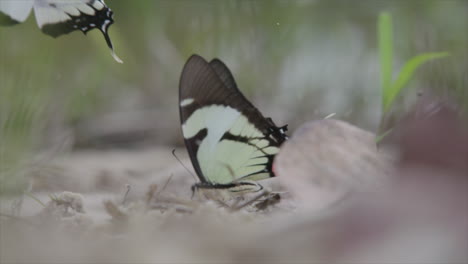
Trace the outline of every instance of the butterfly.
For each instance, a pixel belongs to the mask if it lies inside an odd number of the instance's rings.
[[[230,71],[224,63],[218,59],[208,62],[198,55],[192,55],[186,63],[181,74],[179,90],[179,104],[182,132],[188,153],[195,171],[201,181],[192,186],[192,190],[201,188],[212,189],[224,189],[233,193],[256,192],[264,189],[257,181],[275,176],[273,170],[273,161],[281,145],[287,138],[287,126],[277,127],[271,118],[265,118],[256,107],[252,105],[240,91]]]
[[[29,15],[32,9],[34,9],[37,24],[45,34],[55,37],[78,30],[82,31],[85,34],[92,29],[97,28],[102,32],[113,57],[117,62],[122,63],[122,60],[115,54],[112,42],[109,36],[108,31],[109,27],[114,23],[112,10],[106,6],[103,0],[0,0],[0,24],[5,25],[14,25],[25,21]]]

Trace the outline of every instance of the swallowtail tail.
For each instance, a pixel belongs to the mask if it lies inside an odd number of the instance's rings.
[[[201,182],[194,185],[194,188],[207,188],[226,189],[231,192],[251,192],[258,191],[264,188],[255,181],[275,176],[272,168],[274,156],[278,153],[280,145],[288,138],[285,133],[287,126],[277,127],[270,118],[265,118],[245,97],[238,88],[232,74],[224,63],[217,59],[208,62],[198,55],[194,55],[188,59],[183,69],[180,81],[179,94],[179,102],[182,131],[187,149],[196,173]]]

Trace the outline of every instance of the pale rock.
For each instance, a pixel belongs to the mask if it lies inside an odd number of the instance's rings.
[[[392,166],[392,160],[391,155],[378,148],[375,139],[375,135],[343,121],[330,119],[307,122],[297,129],[290,139],[285,142],[275,160],[274,169],[280,181],[297,201],[299,207],[317,210],[330,207],[333,203],[341,201],[354,192],[378,191],[385,186],[388,180]]]

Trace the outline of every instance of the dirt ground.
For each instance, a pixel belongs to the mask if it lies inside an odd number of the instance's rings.
[[[232,237],[234,229],[237,237],[250,236],[251,231],[255,233],[255,225],[265,222],[271,224],[270,211],[259,213],[247,207],[232,213],[221,204],[213,202],[202,202],[192,199],[191,185],[197,181],[172,155],[172,149],[163,147],[151,149],[141,150],[82,151],[55,158],[30,175],[32,179],[32,196],[36,199],[23,195],[20,215],[4,217],[0,223],[1,239],[0,256],[3,263],[94,263],[197,262],[223,257],[227,248],[211,256],[211,246],[220,247],[215,241],[228,242],[232,239],[223,239],[222,233],[229,233],[225,238]],[[11,213],[11,207],[21,197],[14,197],[10,199],[2,199],[2,213]],[[183,149],[177,149],[176,154],[184,165],[191,169],[191,163]],[[290,204],[281,210],[283,215],[293,210],[293,206]],[[266,181],[264,187],[279,189],[277,184]],[[250,198],[246,198],[238,204],[248,202]],[[237,248],[245,243],[235,243]],[[251,230],[247,232],[238,230]]]
[[[334,121],[320,121],[325,124],[310,123],[292,137],[282,149],[275,164],[279,176],[260,182],[265,188],[280,194],[281,199],[270,196],[247,195],[241,199],[229,197],[219,193],[196,193],[192,198],[191,185],[198,181],[173,157],[171,148],[163,147],[150,149],[78,151],[48,160],[29,174],[32,183],[30,196],[23,195],[21,211],[18,206],[21,197],[2,198],[1,202],[0,235],[0,263],[310,263],[464,263],[468,260],[467,217],[466,164],[460,155],[455,153],[460,163],[450,163],[450,169],[432,161],[428,163],[421,159],[424,155],[409,156],[397,163],[381,160],[377,154],[373,135]],[[370,183],[371,188],[357,190],[379,173],[390,180],[379,189]],[[191,164],[184,149],[178,149],[176,153],[182,164],[191,169]],[[302,144],[310,144],[312,150],[306,155],[301,154]],[[11,205],[16,205],[16,215]]]

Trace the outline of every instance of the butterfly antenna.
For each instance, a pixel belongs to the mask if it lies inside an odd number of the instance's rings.
[[[197,179],[195,175],[186,167],[178,157],[175,152],[176,150],[177,149],[173,149],[172,152],[172,154],[178,161],[186,170],[190,175],[192,175],[195,180]]]
[[[162,189],[155,194],[155,198],[156,197],[165,190],[168,185],[172,179],[173,175],[172,173],[170,176],[166,181]]]
[[[191,198],[193,201],[193,198],[197,189],[196,185],[192,185],[191,188],[191,193],[192,191]]]

